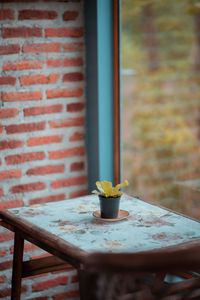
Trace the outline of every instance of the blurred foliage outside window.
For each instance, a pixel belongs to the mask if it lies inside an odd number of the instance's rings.
[[[188,0],[175,1],[171,0],[166,1],[160,0],[121,0],[121,36],[122,46],[121,50],[122,68],[122,138],[123,178],[129,180],[130,184],[128,188],[129,194],[140,197],[145,200],[154,202],[198,218],[200,214],[200,1]]]

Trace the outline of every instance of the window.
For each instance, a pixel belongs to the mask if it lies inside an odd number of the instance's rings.
[[[123,164],[122,177],[130,180],[129,193],[148,201],[152,201],[196,217],[200,217],[200,164],[200,79],[200,1],[177,1],[149,0],[145,1],[137,0],[121,0],[121,54],[122,114],[122,160]]]

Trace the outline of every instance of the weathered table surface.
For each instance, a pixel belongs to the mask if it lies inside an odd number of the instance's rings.
[[[200,223],[172,212],[124,194],[121,200],[120,208],[128,211],[129,215],[126,219],[116,222],[104,222],[93,217],[93,212],[99,208],[98,197],[95,195],[85,196],[80,198],[51,203],[37,205],[8,210],[13,214],[44,229],[71,244],[76,246],[85,251],[108,251],[119,252],[123,251],[130,252],[148,250],[164,247],[190,241],[196,239],[200,239]]]
[[[82,293],[84,284],[84,275],[85,277],[84,263],[88,253],[93,251],[122,252],[134,252],[148,250],[162,251],[162,248],[170,246],[186,245],[190,242],[200,244],[200,224],[199,222],[154,205],[124,194],[121,200],[120,208],[129,211],[129,217],[117,222],[107,222],[93,218],[93,212],[99,209],[99,204],[98,197],[93,195],[51,203],[30,206],[12,209],[5,211],[0,211],[0,224],[5,227],[11,230],[15,233],[11,300],[20,300],[22,278],[51,271],[67,269],[73,266],[78,270],[80,293],[81,299],[85,299]],[[24,240],[31,242],[52,254],[52,256],[23,262]]]

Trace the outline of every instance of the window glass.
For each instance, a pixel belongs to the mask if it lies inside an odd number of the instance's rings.
[[[123,179],[128,179],[130,183],[128,193],[146,200],[157,203],[195,217],[200,217],[200,113],[200,1],[183,0],[179,1],[170,0],[166,1],[160,0],[121,0],[121,54],[122,110],[122,139]]]

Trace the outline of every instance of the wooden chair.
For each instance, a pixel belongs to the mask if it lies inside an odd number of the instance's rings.
[[[98,253],[90,254],[86,259],[85,263],[86,275],[84,279],[84,300],[159,300],[200,299],[200,243],[194,243],[174,248],[169,247],[164,249],[133,253]]]

